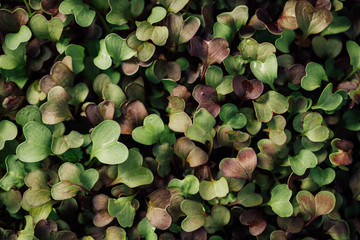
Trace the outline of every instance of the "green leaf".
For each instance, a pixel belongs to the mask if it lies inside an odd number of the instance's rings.
[[[10,213],[11,214],[15,214],[20,210],[21,206],[21,200],[22,198],[21,193],[19,190],[13,189],[8,190],[10,191],[0,191],[0,204],[5,207],[6,207],[6,211]]]
[[[25,126],[26,123],[30,121],[35,121],[41,123],[41,113],[38,107],[32,105],[28,105],[20,110],[16,115],[16,121],[19,125],[24,126]]]
[[[326,28],[321,32],[321,36],[330,35],[332,35],[345,32],[350,29],[350,28],[352,24],[351,20],[348,17],[344,16],[339,16],[334,13],[333,14],[333,19],[332,21],[327,28]]]
[[[135,55],[136,51],[128,47],[126,43],[126,39],[121,38],[120,36],[114,33],[110,33],[112,34],[108,34],[105,38],[105,41],[106,49],[108,53],[112,58],[116,68],[117,67],[121,64],[121,62],[129,59]]]
[[[22,42],[23,43],[28,42],[30,39],[32,35],[31,31],[27,26],[23,25],[24,26],[21,26],[19,31],[17,32],[19,33],[10,33],[5,36],[5,45],[11,50],[16,50]]]
[[[129,196],[131,197],[121,197],[117,199],[109,199],[108,204],[108,211],[111,216],[116,217],[121,227],[132,227],[135,216],[136,209],[132,204],[133,201],[137,201],[138,200],[134,199],[133,200],[134,196]]]
[[[256,40],[252,38],[248,38],[241,41],[238,47],[241,53],[241,58],[246,61],[244,62],[249,62],[256,61],[265,62],[270,55],[275,54],[276,50],[275,46],[272,44],[268,42],[266,42],[259,44]]]
[[[99,51],[98,56],[93,59],[94,64],[99,68],[103,70],[105,70],[111,67],[112,63],[111,57],[108,52],[106,46],[105,39],[102,39],[98,42],[100,43],[100,47]]]
[[[331,38],[327,40],[323,37],[321,36],[317,36],[312,39],[312,47],[315,54],[321,58],[325,59],[329,59],[334,58],[339,55],[342,49],[342,42],[340,39],[336,38]]]
[[[309,150],[305,149],[304,149],[300,151],[300,152],[297,156],[293,157],[290,157],[290,165],[293,172],[299,176],[302,176],[308,168],[312,168],[316,167],[317,163],[318,163],[317,158],[315,154]]]
[[[234,129],[240,129],[244,127],[246,125],[247,121],[245,115],[239,112],[239,111],[235,104],[229,103],[222,105],[219,115],[220,119],[223,121],[223,125],[228,125],[232,127]]]
[[[310,141],[315,142],[322,142],[329,138],[329,134],[330,134],[329,130],[325,125],[323,122],[323,118],[322,117],[319,113],[315,112],[308,112],[300,114],[294,118],[293,123],[294,130],[301,133],[307,137]]]
[[[249,17],[248,8],[246,5],[240,5],[236,7],[230,12],[226,12],[219,14],[216,18],[218,22],[228,26],[235,32],[239,31],[239,29],[247,23]]]
[[[188,175],[182,180],[180,180],[175,178],[171,180],[168,184],[168,188],[173,187],[180,189],[181,194],[185,196],[186,197],[190,195],[195,195],[199,190],[199,182],[198,178],[193,175]]]
[[[128,22],[128,21],[131,17],[131,3],[127,0],[108,0],[109,5],[111,9],[111,11],[106,15],[106,19],[109,23],[118,25],[122,25]]]
[[[73,148],[77,148],[81,147],[84,141],[84,140],[81,134],[76,131],[72,131],[67,135],[61,136],[57,136],[53,135],[53,138],[51,148],[52,152],[57,155],[60,155],[66,152],[68,149]]]
[[[89,89],[85,83],[82,82],[80,83],[71,88],[67,88],[66,90],[68,93],[72,98],[69,102],[69,104],[76,106],[78,106],[82,103],[84,102],[88,95],[89,91]]]
[[[222,176],[219,180],[215,180],[207,181],[205,180],[201,181],[199,191],[200,195],[203,199],[208,201],[213,199],[217,197],[220,198],[224,197],[228,194],[229,190],[227,180],[223,177]]]
[[[26,57],[25,52],[25,43],[22,43],[14,50],[9,49],[6,45],[7,44],[3,44],[3,50],[5,54],[1,55],[0,56],[0,69],[10,70],[14,69],[19,66],[24,65],[25,65],[25,61]]]
[[[335,110],[342,104],[343,100],[343,98],[341,94],[337,92],[333,93],[332,90],[333,90],[333,86],[332,83],[329,83],[323,90],[320,96],[316,105],[312,106],[312,109],[321,109],[327,111],[331,111]]]
[[[3,190],[8,191],[13,187],[15,187],[19,189],[24,185],[24,178],[26,174],[25,168],[23,163],[17,160],[17,157],[14,155],[8,155],[5,160],[6,169],[6,173],[0,180],[0,186]]]
[[[144,119],[143,126],[138,127],[133,130],[132,134],[132,138],[139,143],[146,145],[152,145],[159,142],[162,134],[165,128],[162,120],[159,116],[155,114],[151,114]]]
[[[129,152],[126,146],[122,143],[117,141],[120,136],[121,130],[120,126],[117,122],[110,120],[105,120],[95,127],[90,136],[93,144],[90,159],[95,157],[101,162],[105,164],[116,164],[123,163],[129,157]]]
[[[285,29],[284,29],[280,37],[281,38],[276,39],[275,44],[276,48],[282,52],[284,53],[288,53],[290,52],[289,47],[290,44],[294,41],[295,37],[295,32],[291,30]]]
[[[198,202],[191,200],[185,200],[181,202],[180,206],[181,210],[185,213],[187,217],[182,221],[181,226],[182,229],[187,232],[192,232],[198,229],[204,225],[206,221],[206,217],[204,208],[202,204]]]
[[[213,141],[213,127],[215,126],[216,122],[214,118],[208,111],[203,108],[202,108],[195,112],[193,119],[193,125],[187,128],[185,132],[185,136],[195,141],[201,142],[205,145],[208,140],[211,144]]]
[[[255,184],[253,183],[249,183],[238,192],[237,197],[236,203],[240,204],[245,207],[250,208],[248,207],[253,207],[257,206],[261,204],[263,200],[261,195],[257,193],[253,192],[255,191]]]
[[[10,121],[6,120],[2,120],[0,123],[0,149],[1,151],[4,147],[6,141],[12,140],[16,138],[18,131],[16,125]]]
[[[34,235],[35,234],[34,227],[33,219],[30,215],[26,215],[28,216],[25,216],[26,224],[24,229],[20,231],[17,239],[20,240],[31,240],[36,239]]]
[[[26,123],[24,127],[23,126],[23,131],[26,141],[17,146],[16,154],[19,159],[24,162],[38,162],[42,160],[52,153],[51,148],[52,135],[50,130],[44,125],[38,122],[32,121]]]
[[[315,167],[310,170],[310,175],[313,181],[320,187],[322,187],[331,183],[332,183],[335,178],[336,174],[334,170],[331,168],[327,168],[323,170],[319,167]]]
[[[346,47],[349,55],[350,57],[350,63],[353,67],[354,72],[355,71],[360,69],[360,47],[356,42],[352,41],[347,41],[346,43]]]
[[[54,41],[59,41],[62,34],[64,25],[62,21],[58,18],[54,17],[48,21],[42,14],[35,14],[30,20],[30,21],[29,25],[33,33],[37,38],[44,39],[48,39]]]
[[[211,215],[206,217],[206,221],[205,222],[204,227],[207,232],[211,234],[216,232],[220,230],[229,223],[231,215],[230,216],[230,212],[225,206],[219,205],[217,205],[213,207],[211,211]]]
[[[85,67],[84,63],[84,59],[85,53],[84,55],[85,48],[79,45],[73,44],[71,44],[66,47],[65,52],[66,56],[71,56],[73,65],[74,74],[77,74],[83,71]]]
[[[321,80],[327,81],[329,79],[328,78],[325,71],[321,65],[317,63],[313,62],[311,62],[306,65],[305,72],[306,70],[306,76],[304,76],[301,80],[301,87],[306,90],[308,91],[312,91],[320,87],[321,85]]]
[[[99,174],[97,170],[90,168],[85,171],[82,165],[77,165],[68,162],[61,165],[58,171],[59,179],[60,177],[60,182],[54,185],[51,189],[51,195],[53,199],[58,200],[62,200],[71,198],[76,196],[79,190],[83,190],[87,192],[95,185],[99,178]]]
[[[138,40],[143,41],[152,40],[155,45],[159,46],[163,46],[166,42],[169,35],[169,32],[166,26],[153,26],[148,22],[146,21],[142,21],[138,26],[136,30],[136,36]]]
[[[175,14],[169,14],[167,21],[167,27],[169,31],[169,38],[174,42],[177,44],[182,44],[187,42],[195,35],[199,28],[201,23],[199,19],[198,18],[194,16],[190,16],[184,21],[181,15]]]
[[[272,119],[273,115],[273,112],[279,114],[285,113],[288,109],[289,105],[285,97],[277,92],[273,91],[268,91],[257,99],[256,101],[253,101],[255,112],[257,119],[262,122],[268,122]]]
[[[292,195],[292,191],[288,188],[287,184],[280,184],[271,190],[271,198],[267,205],[271,206],[272,209],[278,216],[283,217],[290,217],[293,213],[293,207],[291,203],[289,201]]]
[[[122,163],[117,165],[117,176],[115,180],[114,180],[112,184],[123,183],[127,185],[128,187],[133,188],[143,185],[146,185],[152,183],[154,178],[152,172],[148,168],[142,167],[143,160],[142,156],[139,152],[134,149],[129,149],[129,155],[126,161]]]
[[[76,22],[82,27],[89,27],[95,18],[96,12],[90,9],[89,5],[88,5],[84,3],[80,0],[65,0],[60,4],[59,8],[59,11],[64,14],[66,15],[70,15],[70,14],[74,15]]]
[[[164,8],[160,6],[155,6],[157,7],[152,8],[151,13],[147,19],[147,23],[148,21],[152,26],[152,24],[157,23],[164,19],[166,16],[167,12]]]
[[[151,225],[146,217],[144,217],[139,223],[137,228],[140,234],[147,240],[156,240],[158,239],[156,234],[155,232],[156,228]]]
[[[257,79],[264,83],[268,84],[273,89],[275,89],[274,84],[274,82],[277,77],[277,73],[278,65],[276,57],[273,53],[266,58],[265,62],[258,61],[252,61],[250,65],[251,70]]]
[[[268,129],[265,130],[268,131],[269,131],[269,139],[278,145],[284,145],[287,139],[287,136],[284,130],[286,125],[286,121],[284,117],[281,115],[277,115],[273,117],[273,118],[268,124]]]
[[[164,6],[167,10],[169,12],[177,13],[178,12],[185,7],[185,5],[190,1],[188,0],[160,0],[160,4]]]
[[[153,153],[156,158],[155,159],[158,165],[157,169],[159,176],[163,177],[168,175],[169,174],[171,170],[170,165],[172,161],[174,152],[173,148],[169,143],[165,142],[157,144],[156,144],[153,149]]]

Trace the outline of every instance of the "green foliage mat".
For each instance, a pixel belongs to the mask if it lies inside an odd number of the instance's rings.
[[[252,0],[28,0],[4,0],[0,5],[0,239],[41,240],[93,239],[164,240],[219,240],[256,239],[263,240],[360,239],[360,155],[360,73],[360,2],[347,0],[290,0],[286,1]]]

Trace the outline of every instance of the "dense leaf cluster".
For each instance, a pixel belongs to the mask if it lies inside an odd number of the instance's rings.
[[[4,0],[0,4],[0,239],[80,239],[84,240],[99,239],[223,240],[230,239],[360,239],[360,166],[359,161],[360,131],[360,45],[360,4],[349,0],[290,0],[286,1],[206,0]]]

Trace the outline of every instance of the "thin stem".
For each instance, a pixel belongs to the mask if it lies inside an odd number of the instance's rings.
[[[349,78],[356,73],[357,69],[354,68],[352,71],[353,72],[351,72],[347,75],[343,81],[345,81]]]
[[[317,217],[318,216],[312,216],[308,222],[303,226],[306,227],[312,223]]]
[[[28,0],[23,0],[24,3],[26,7],[29,14],[33,13],[32,12],[30,7],[27,1]]]
[[[106,32],[110,32],[110,30],[107,24],[107,23],[100,12],[95,8],[93,8],[95,11],[97,16],[102,23],[102,24],[104,27],[106,31]]]

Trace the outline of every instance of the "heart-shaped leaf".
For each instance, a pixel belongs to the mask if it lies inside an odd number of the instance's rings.
[[[319,113],[315,112],[308,112],[300,114],[294,118],[293,122],[293,126],[295,130],[301,133],[313,142],[322,142],[328,139],[330,132],[329,134],[329,129],[325,126],[324,125],[322,116]]]
[[[16,154],[19,159],[24,162],[37,162],[42,160],[52,153],[51,148],[52,135],[50,130],[44,125],[38,122],[30,121],[23,127],[23,131],[26,141],[17,146]]]
[[[94,64],[99,68],[103,70],[105,70],[111,67],[112,63],[111,57],[107,50],[106,46],[105,39],[101,39],[99,42],[100,46],[98,54],[93,60]]]
[[[175,14],[169,14],[167,20],[167,27],[169,30],[169,37],[171,41],[178,45],[188,42],[196,33],[198,30],[200,26],[200,20],[196,17],[192,16],[188,17],[185,21],[183,20],[182,16]]]
[[[222,160],[221,161],[219,167],[222,172],[225,176],[236,178],[243,178],[248,180],[251,181],[253,172],[256,167],[257,163],[257,157],[255,152],[252,148],[246,147],[247,148],[242,148],[238,153],[236,157],[237,158],[226,158]]]
[[[120,36],[114,33],[110,33],[112,34],[108,34],[105,38],[105,43],[106,49],[108,53],[112,58],[116,68],[117,67],[121,64],[121,62],[129,59],[135,55],[136,51],[128,47],[126,43],[126,39],[121,38]]]
[[[98,104],[100,105],[92,104],[92,103],[87,105],[85,109],[85,114],[89,121],[95,126],[105,120],[113,120],[114,115],[115,111],[115,106],[113,102],[107,100],[100,103]]]
[[[333,19],[332,21],[327,28],[326,28],[321,32],[321,36],[339,34],[337,33],[342,33],[348,31],[352,24],[351,20],[348,17],[344,16],[340,16],[334,12],[333,13]],[[335,2],[333,5],[335,6]]]
[[[350,165],[353,161],[352,153],[354,146],[354,145],[351,141],[343,139],[336,138],[331,141],[331,145],[334,151],[336,152],[331,153],[329,156],[331,163],[337,166],[342,165]]]
[[[109,0],[110,12],[106,15],[106,19],[109,23],[118,25],[122,25],[126,23],[131,17],[131,3],[127,0]]]
[[[42,121],[46,124],[52,125],[55,124],[59,123],[65,120],[69,117],[73,118],[69,108],[68,103],[71,99],[71,96],[65,91],[63,87],[59,86],[55,86],[49,91],[47,99],[48,101],[40,106],[40,110],[42,115]]]
[[[145,21],[142,21],[138,26],[136,30],[136,36],[138,40],[143,41],[152,40],[154,44],[158,46],[162,46],[165,45],[169,35],[169,33],[168,29],[164,26],[152,26],[149,22]]]
[[[52,67],[50,71],[50,75],[47,75],[42,78],[41,78],[39,83],[41,91],[47,94],[48,94],[51,89],[56,86],[68,87],[72,87],[73,86],[74,76],[71,57],[67,56],[61,61],[55,63]]]
[[[217,102],[217,91],[213,87],[201,84],[195,87],[193,91],[193,96],[195,100],[199,103],[198,109],[204,108],[205,109],[215,118],[217,117],[220,111],[220,106]]]
[[[320,87],[321,85],[321,80],[326,80],[327,82],[328,78],[325,71],[321,65],[317,63],[313,62],[311,62],[306,65],[305,72],[306,70],[306,76],[302,77],[301,80],[301,87],[306,90],[308,91],[312,91]]]
[[[224,12],[218,15],[217,16],[216,18],[218,22],[228,26],[229,27],[235,32],[239,31],[240,28],[245,25],[249,18],[248,7],[244,5],[239,5],[234,8],[231,12]]]
[[[25,167],[24,169],[24,164],[20,161],[18,161],[17,157],[14,155],[8,155],[5,160],[6,169],[6,173],[0,180],[0,186],[4,191],[8,191],[13,187],[15,187],[19,189],[24,185],[24,178],[26,174]]]
[[[212,144],[213,140],[213,136],[215,135],[213,128],[214,127],[216,122],[212,115],[206,110],[202,108],[195,112],[193,119],[193,125],[188,128],[185,132],[185,136],[195,141],[196,141],[200,142],[204,144],[208,141]]]
[[[66,90],[67,92],[72,98],[69,102],[69,104],[73,105],[78,107],[80,104],[84,102],[88,95],[89,91],[89,89],[85,83],[78,83],[78,84],[71,88],[67,88]]]
[[[274,82],[277,77],[277,73],[278,65],[276,57],[273,53],[266,58],[265,62],[258,61],[252,61],[250,65],[251,70],[257,79],[264,83],[268,84],[273,89],[275,89],[274,84]]]
[[[277,115],[273,117],[273,118],[268,124],[268,129],[265,130],[268,131],[269,131],[269,139],[278,145],[282,145],[286,143],[287,138],[286,134],[284,130],[286,125],[286,121],[284,117],[281,115]]]
[[[53,138],[51,148],[52,152],[57,155],[60,155],[64,153],[69,149],[72,148],[72,149],[81,147],[84,142],[84,140],[81,134],[76,131],[72,131],[67,135],[61,136],[57,136],[53,135]]]
[[[239,129],[243,128],[246,124],[247,121],[245,115],[241,113],[237,112],[239,111],[237,107],[233,104],[229,103],[222,105],[219,115],[220,118],[223,122],[222,126],[223,125],[228,125],[232,127],[234,129]]]
[[[0,55],[0,67],[1,69],[10,70],[14,69],[25,64],[25,43],[21,43],[19,47],[14,50],[9,49],[6,45],[7,44],[3,44],[3,52],[6,54]],[[25,84],[27,79],[26,78],[25,83],[21,84],[17,84],[21,87]]]
[[[250,207],[254,207],[260,205],[263,201],[261,194],[255,193],[255,184],[253,183],[249,183],[238,192],[236,202],[234,203],[240,204],[245,207],[249,208]]]
[[[323,37],[321,36],[317,36],[312,39],[312,44],[313,50],[317,56],[318,56],[325,59],[334,58],[339,55],[342,49],[342,43],[340,39],[335,38],[331,38],[327,40]]]
[[[114,217],[109,214],[108,207],[110,198],[106,195],[104,194],[101,194],[94,196],[92,200],[93,206],[96,210],[93,220],[94,225],[98,227],[103,227],[109,224],[109,223],[113,221]],[[111,198],[112,202],[116,201],[117,200]]]
[[[198,202],[191,200],[183,200],[180,206],[181,210],[185,213],[187,217],[182,221],[181,226],[182,229],[187,232],[192,232],[198,229],[204,225],[206,221],[206,217],[204,208],[202,204]]]
[[[271,206],[272,209],[278,216],[283,217],[290,217],[293,213],[293,207],[291,203],[289,201],[292,195],[292,191],[288,188],[287,184],[280,184],[271,190],[271,198],[267,205]]]
[[[239,219],[242,224],[248,226],[249,226],[249,231],[251,235],[256,236],[260,235],[265,229],[267,225],[267,223],[262,216],[262,212],[261,212],[257,209],[250,209],[245,211],[241,214]]]
[[[320,187],[322,187],[331,183],[332,183],[335,178],[336,174],[334,170],[331,168],[327,168],[323,170],[319,167],[315,167],[310,170],[310,175],[313,181]]]
[[[295,37],[295,32],[287,29],[284,29],[280,37],[275,41],[275,45],[277,49],[284,53],[288,53],[290,52],[289,47],[290,44],[294,41]]]
[[[256,40],[252,38],[248,38],[241,41],[238,47],[241,53],[241,57],[246,63],[250,62],[255,61],[265,62],[268,57],[276,52],[276,49],[274,45],[268,42],[266,42],[259,44]]]
[[[6,141],[13,140],[17,135],[18,131],[16,125],[10,121],[6,120],[2,120],[0,123],[0,150],[3,149]]]
[[[137,209],[135,206],[139,206],[138,200],[134,199],[134,196],[130,196],[128,197],[121,197],[117,199],[109,199],[108,204],[108,211],[111,216],[116,217],[121,227],[132,227],[135,216],[135,213]]]
[[[206,152],[205,152],[200,148],[195,145],[190,139],[185,137],[181,137],[176,140],[174,146],[174,153],[184,161],[186,161],[189,163],[190,167],[196,167],[205,164],[208,160],[208,156]]]
[[[118,164],[117,169],[117,176],[115,180],[114,180],[112,184],[124,183],[131,188],[137,187],[142,185],[146,185],[152,183],[154,178],[152,172],[148,168],[142,167],[143,160],[142,156],[139,152],[134,149],[130,149],[129,154],[125,162]]]
[[[59,11],[64,14],[66,15],[70,15],[70,14],[74,15],[76,22],[82,27],[89,27],[95,18],[96,12],[90,9],[89,5],[88,5],[84,3],[80,0],[65,0],[60,4],[59,8]]]
[[[162,134],[165,128],[164,129],[164,124],[162,120],[159,116],[155,114],[151,114],[144,119],[143,126],[135,128],[132,132],[132,136],[134,140],[142,144],[147,145],[152,145],[159,142]]]
[[[168,185],[169,189],[171,187],[175,187],[179,189],[180,189],[181,193],[186,197],[189,195],[195,195],[199,190],[199,180],[193,175],[188,175],[182,180],[176,179],[176,178],[171,180]]]
[[[280,34],[283,32],[283,28],[276,22],[273,21],[268,13],[265,9],[261,8],[260,8],[256,10],[256,13],[255,13],[258,19],[259,20],[263,23],[268,30],[270,32],[273,34]]]
[[[217,205],[213,207],[211,211],[210,216],[207,216],[205,222],[204,227],[207,232],[211,234],[216,232],[220,230],[226,225],[229,223],[230,219],[230,211],[225,207],[221,205]]]
[[[159,229],[164,230],[170,227],[172,220],[171,216],[169,214],[166,209],[169,207],[171,200],[171,193],[169,190],[160,188],[151,193],[148,197],[150,200],[148,203],[148,208],[147,212],[146,217],[149,221],[151,225]]]
[[[82,165],[70,163],[68,162],[61,165],[58,171],[59,179],[60,177],[60,182],[51,187],[51,195],[53,199],[58,200],[62,200],[71,198],[75,196],[81,190],[89,193],[91,189],[98,180],[99,174],[97,170],[90,168],[85,171]]]
[[[84,54],[85,48],[79,45],[73,44],[71,44],[66,47],[65,52],[66,56],[70,56],[72,60],[74,74],[77,74],[83,71],[85,67],[84,63],[84,59],[85,53]]]
[[[359,50],[360,52],[360,47],[356,42],[352,41],[347,41],[346,43],[346,47],[349,55],[350,57],[350,63],[353,67],[353,71],[352,72],[349,76],[350,76],[358,70],[360,69],[360,57]]]
[[[22,25],[17,33],[10,33],[6,35],[5,39],[5,43],[7,47],[11,50],[16,50],[19,46],[21,43],[28,42],[30,39],[32,35],[31,31],[27,26],[23,25],[23,27]]]
[[[129,152],[126,146],[122,143],[117,141],[120,136],[121,129],[118,123],[114,121],[110,120],[105,120],[95,127],[91,134],[91,139],[93,144],[90,159],[95,157],[101,162],[105,164],[118,164],[124,162],[128,158]]]
[[[134,50],[136,50],[136,55],[137,59],[143,62],[145,62],[149,61],[154,54],[156,49],[155,45],[149,42],[146,42],[138,40],[135,32],[134,32],[127,36],[126,42],[129,47]],[[124,65],[122,65],[124,71]],[[129,74],[127,75],[131,75],[133,74]]]
[[[145,239],[157,239],[157,236],[155,232],[156,228],[150,224],[148,219],[145,216],[139,223],[137,227],[138,230],[141,235],[145,237]],[[123,237],[126,237],[126,233],[125,231],[125,236]],[[116,236],[117,238],[117,235]]]
[[[133,130],[134,129],[142,123],[145,118],[148,114],[148,113],[144,105],[141,101],[137,100],[136,101],[132,101],[128,102],[122,105],[123,110],[122,111],[123,114],[120,118],[120,123],[119,121],[122,130],[122,134],[124,134],[131,135]]]
[[[155,6],[157,7],[152,8],[151,13],[147,19],[147,23],[148,21],[152,26],[152,24],[157,23],[164,19],[166,17],[167,13],[166,9],[160,6]]]
[[[30,121],[35,121],[41,123],[41,113],[37,106],[30,105],[28,106],[23,108],[17,113],[16,117],[16,121],[19,125],[23,126]]]
[[[54,41],[58,41],[60,38],[62,34],[64,25],[62,21],[58,18],[55,17],[48,21],[44,16],[40,14],[35,14],[30,20],[30,21],[29,25],[33,33],[37,38],[44,39],[48,39]]]
[[[36,170],[31,172],[27,174],[24,180],[26,185],[29,187],[24,193],[23,198],[26,203],[33,207],[39,207],[45,205],[51,201],[51,186],[58,182],[58,178],[55,172],[51,171],[40,170]]]
[[[163,177],[169,174],[171,169],[170,166],[171,163],[173,158],[173,149],[168,142],[164,142],[162,143],[156,144],[153,149],[153,153],[156,158],[154,159],[157,163],[157,169],[159,176]]]
[[[343,98],[341,94],[337,92],[333,93],[332,90],[333,90],[333,86],[332,83],[329,83],[323,90],[316,104],[317,105],[312,106],[312,109],[321,109],[327,111],[332,111],[336,109],[342,104],[343,100]]]
[[[175,132],[185,132],[188,127],[192,124],[191,118],[184,112],[185,104],[185,100],[176,96],[170,96],[168,97],[169,103],[168,105],[170,109],[169,121],[169,125],[168,123],[169,128]]]
[[[290,157],[290,165],[293,172],[299,176],[300,176],[304,175],[305,171],[309,168],[314,168],[317,164],[318,163],[317,158],[315,154],[309,150],[305,149],[302,149],[298,155],[294,157]]]
[[[26,25],[28,21],[28,15],[26,11],[24,9],[20,8],[16,8],[14,11],[10,12],[9,10],[5,9],[0,9],[0,29],[5,32],[15,33],[19,31],[19,30],[22,25]]]
[[[188,0],[160,0],[160,4],[164,6],[167,10],[169,12],[177,13],[178,12],[185,7],[185,5],[190,1]]]
[[[298,28],[298,25],[295,13],[295,7],[297,3],[297,1],[295,0],[290,0],[285,3],[282,14],[278,20],[277,21],[277,22],[281,27],[285,29],[294,30]]]
[[[286,112],[289,106],[288,102],[287,102],[285,97],[277,92],[273,91],[268,91],[268,92],[259,97],[255,102],[253,101],[256,116],[259,121],[264,122],[268,122],[272,119],[273,115],[273,112],[279,114]]]
[[[295,8],[295,12],[297,23],[299,27],[302,31],[304,36],[306,37],[312,34],[316,34],[320,32],[326,28],[332,21],[333,20],[333,16],[330,11],[324,8],[316,9],[314,8],[310,2],[306,1],[301,1],[296,4]]]
[[[216,63],[220,64],[229,54],[230,53],[229,44],[225,39],[219,38],[215,38],[209,41],[201,39],[200,37],[195,36],[190,40],[191,54],[193,56],[195,56],[201,59],[203,63],[202,77],[204,76],[206,71],[209,66],[215,63]]]
[[[336,201],[334,194],[328,191],[322,191],[318,193],[317,193],[314,198],[313,194],[308,191],[304,190],[302,190],[296,195],[296,199],[299,204],[300,209],[305,213],[311,216],[310,220],[308,222],[305,226],[309,225],[313,220],[322,215],[328,214],[329,213],[334,209]]]
[[[222,177],[218,180],[214,180],[213,178],[210,182],[205,180],[201,181],[199,191],[200,195],[203,199],[208,201],[213,199],[217,197],[221,198],[226,196],[227,195],[229,191],[228,184],[225,178]]]

